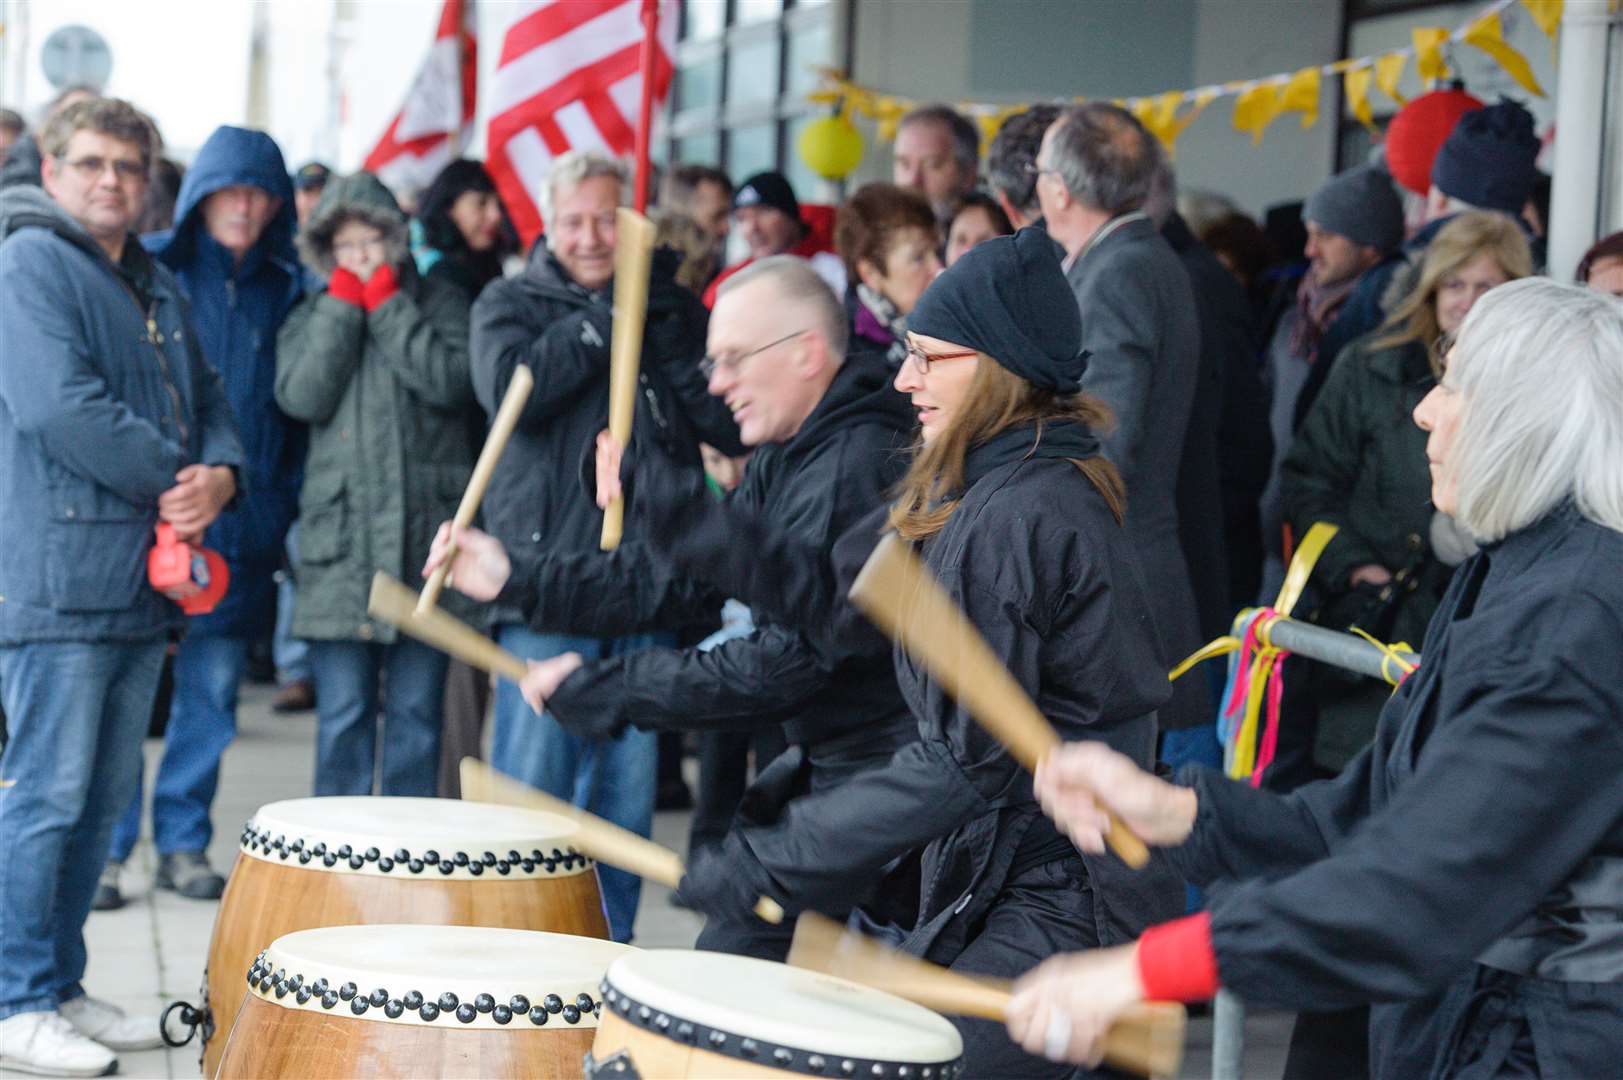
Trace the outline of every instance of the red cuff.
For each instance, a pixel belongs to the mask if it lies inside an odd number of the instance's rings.
[[[1211,924],[1209,912],[1201,913],[1149,928],[1140,938],[1137,953],[1140,977],[1147,1001],[1199,1001],[1213,998],[1220,986],[1216,960],[1211,941]]]
[[[364,288],[358,277],[346,268],[338,268],[331,275],[328,282],[328,293],[335,298],[346,303],[359,307],[364,306]]]
[[[398,292],[398,280],[391,266],[385,264],[378,267],[366,282],[364,288],[364,307],[369,312],[374,311]]]

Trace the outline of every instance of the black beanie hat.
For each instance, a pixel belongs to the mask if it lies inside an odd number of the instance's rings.
[[[1538,175],[1535,163],[1541,147],[1530,111],[1518,103],[1505,98],[1496,104],[1463,114],[1432,162],[1431,181],[1442,193],[1475,207],[1519,214],[1532,192]]]
[[[795,221],[800,221],[800,207],[794,191],[786,178],[779,172],[769,171],[756,174],[745,181],[734,194],[733,205],[735,209],[753,206],[768,206],[779,210]]]
[[[1011,236],[994,237],[975,246],[932,282],[907,318],[907,329],[914,333],[974,348],[1035,385],[1064,394],[1078,393],[1088,354],[1081,346],[1082,326],[1077,303],[1062,270],[1057,246],[1043,229],[1025,228]]]

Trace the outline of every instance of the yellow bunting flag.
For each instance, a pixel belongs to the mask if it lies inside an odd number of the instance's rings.
[[[1485,15],[1470,26],[1463,36],[1463,40],[1491,56],[1510,76],[1531,93],[1541,97],[1547,96],[1534,75],[1527,59],[1506,42],[1500,17],[1497,11]]]
[[[1260,145],[1265,128],[1280,114],[1280,86],[1274,82],[1263,82],[1242,91],[1236,97],[1232,120],[1233,126],[1238,130],[1252,135],[1254,145]]]
[[[1374,63],[1374,82],[1386,95],[1400,106],[1407,104],[1407,100],[1397,89],[1407,62],[1407,53],[1395,52],[1378,57]]]
[[[1280,112],[1294,111],[1302,113],[1301,125],[1303,129],[1311,127],[1316,121],[1318,114],[1321,71],[1318,67],[1307,67],[1296,72],[1285,85],[1279,95]]]
[[[1547,36],[1554,37],[1563,13],[1563,0],[1521,0],[1522,5],[1530,14],[1534,21]]]
[[[1442,55],[1441,47],[1451,34],[1447,29],[1434,27],[1414,28],[1411,33],[1417,64],[1417,73],[1424,82],[1440,81],[1448,78],[1451,73]]]
[[[1369,95],[1374,73],[1371,67],[1348,68],[1344,74],[1344,87],[1350,109],[1360,122],[1373,133],[1377,133],[1378,129],[1374,123]]]

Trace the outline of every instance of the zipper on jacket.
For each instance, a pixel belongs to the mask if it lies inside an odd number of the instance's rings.
[[[170,395],[174,411],[175,420],[179,433],[179,440],[184,448],[189,439],[182,397],[172,377],[168,363],[161,347],[161,336],[156,318],[158,302],[154,299],[149,310],[142,312],[147,332],[147,341],[153,348],[164,384]],[[139,298],[120,273],[117,277],[139,312],[141,307]]]

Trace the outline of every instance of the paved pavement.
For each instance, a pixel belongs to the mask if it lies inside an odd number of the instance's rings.
[[[150,888],[155,859],[149,842],[143,839],[125,870],[124,891],[129,901],[123,910],[92,914],[86,932],[90,957],[86,986],[91,993],[108,998],[133,1013],[155,1014],[176,998],[196,1001],[216,906]],[[233,863],[239,827],[265,802],[308,795],[311,784],[315,725],[312,713],[287,718],[269,712],[269,687],[245,686],[241,706],[241,734],[226,755],[215,813],[216,835],[209,853],[214,866],[223,870]],[[689,948],[699,929],[700,918],[667,902],[667,889],[651,884],[645,888],[637,926],[637,944]],[[1290,1015],[1275,1013],[1248,1017],[1243,1076],[1269,1080],[1281,1074]],[[182,1049],[120,1054],[121,1075],[136,1077],[196,1078],[198,1054],[196,1044]],[[1210,1020],[1192,1020],[1183,1077],[1210,1076]],[[662,812],[656,819],[655,839],[679,850],[685,845],[687,814]],[[149,778],[162,744],[150,740],[145,748]]]

